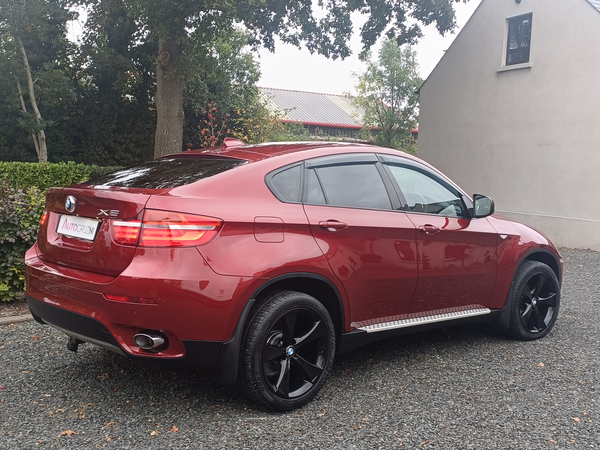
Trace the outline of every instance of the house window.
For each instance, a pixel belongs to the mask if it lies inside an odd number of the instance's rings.
[[[508,36],[506,60],[506,66],[525,63],[529,62],[530,54],[532,13],[508,19]]]

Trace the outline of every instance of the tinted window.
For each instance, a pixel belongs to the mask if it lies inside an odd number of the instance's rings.
[[[324,204],[326,203],[322,188],[320,183],[314,170],[308,170],[307,191],[307,203],[312,204]]]
[[[426,174],[412,168],[402,166],[388,165],[389,168],[394,178],[398,184],[407,202],[407,207],[408,211],[447,216],[458,217],[465,215],[465,207],[458,193],[442,183]]]
[[[245,160],[233,159],[174,158],[150,161],[146,163],[114,172],[84,183],[98,187],[124,187],[154,189],[171,188],[188,184],[210,177],[247,163]]]
[[[298,165],[281,171],[272,176],[270,180],[270,184],[275,195],[281,200],[287,202],[299,202],[301,180],[302,166]]]
[[[391,204],[384,184],[375,164],[351,164],[349,165],[339,165],[320,167],[315,169],[324,192],[326,202],[330,205],[362,208],[385,209],[391,209]]]

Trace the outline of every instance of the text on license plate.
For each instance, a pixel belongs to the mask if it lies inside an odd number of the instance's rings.
[[[68,236],[92,241],[94,240],[99,226],[101,222],[97,220],[75,216],[65,215],[61,215],[57,229],[57,233]]]

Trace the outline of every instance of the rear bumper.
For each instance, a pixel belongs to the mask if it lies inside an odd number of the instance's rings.
[[[62,331],[66,334],[111,350],[124,355],[128,355],[107,328],[99,320],[53,306],[27,296],[27,302],[34,318],[41,323],[50,325]],[[162,359],[157,361],[167,362],[171,365],[190,367],[208,371],[213,371],[217,365],[224,342],[188,341],[182,341],[185,351],[185,356],[166,360]],[[149,359],[140,355],[130,355],[136,358]]]
[[[44,261],[38,256],[35,246],[26,253],[27,300],[32,313],[38,321],[54,326],[69,335],[131,357],[165,364],[192,367],[213,373],[225,383],[234,382],[237,372],[239,322],[250,303],[247,292],[253,292],[261,279],[218,275],[212,271],[195,248],[185,248],[174,251],[162,249],[140,251],[134,258],[130,266],[117,277],[95,274]],[[168,346],[160,351],[142,349],[136,346],[133,338],[139,332],[157,331],[167,338]],[[106,295],[135,300],[116,301]]]

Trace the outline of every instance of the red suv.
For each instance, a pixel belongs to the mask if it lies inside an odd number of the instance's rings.
[[[253,401],[280,411],[308,403],[321,389],[336,355],[385,337],[467,322],[486,323],[526,341],[543,337],[552,329],[559,310],[562,262],[558,251],[544,235],[530,228],[495,215],[492,199],[478,194],[470,198],[448,178],[422,160],[396,151],[367,145],[336,143],[277,143],[248,146],[229,139],[221,148],[171,155],[85,183],[49,191],[37,242],[26,254],[27,299],[34,318],[64,331],[69,336],[68,349],[75,350],[84,340],[132,357],[195,366],[228,384],[239,382]]]

